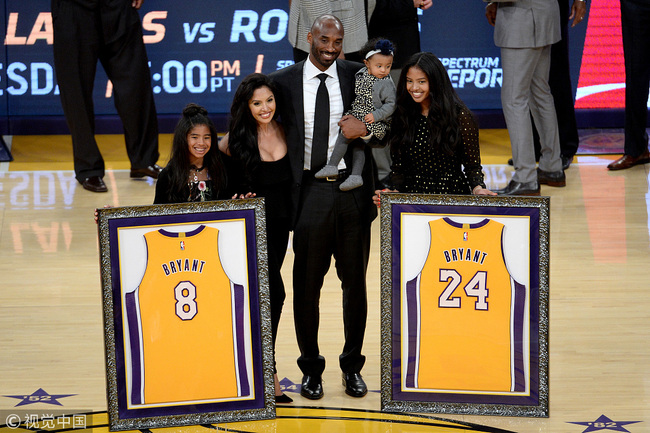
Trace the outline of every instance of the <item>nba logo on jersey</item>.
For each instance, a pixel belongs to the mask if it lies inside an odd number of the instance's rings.
[[[468,241],[468,232],[466,231],[464,232],[463,233],[463,241]]]
[[[181,251],[184,251],[185,249],[185,243],[184,241],[180,241],[180,247]]]

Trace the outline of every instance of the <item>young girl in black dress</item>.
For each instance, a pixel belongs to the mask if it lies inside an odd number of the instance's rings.
[[[228,178],[224,164],[217,146],[211,146],[217,139],[217,133],[212,121],[208,118],[206,109],[194,103],[190,103],[184,108],[182,116],[175,128],[170,159],[167,165],[161,172],[156,183],[156,188],[154,204],[163,204],[205,201],[231,198],[227,186]]]

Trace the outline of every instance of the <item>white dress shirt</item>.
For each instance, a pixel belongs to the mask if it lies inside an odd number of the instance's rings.
[[[329,95],[330,105],[330,115],[328,149],[328,161],[333,151],[340,128],[338,124],[343,115],[343,104],[341,90],[335,61],[326,71],[322,71],[312,64],[308,57],[303,68],[303,94],[305,129],[304,164],[304,170],[311,170],[311,155],[314,126],[315,103],[317,90],[320,84],[320,80],[317,76],[323,72],[327,74],[326,84]],[[342,159],[337,168],[341,170],[346,168],[344,161]]]

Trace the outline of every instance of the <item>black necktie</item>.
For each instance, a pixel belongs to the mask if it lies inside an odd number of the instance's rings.
[[[329,138],[329,121],[330,115],[329,100],[329,96],[325,81],[328,75],[323,72],[317,76],[321,80],[316,94],[316,98],[314,120],[314,127],[312,143],[311,170],[317,170],[326,164]]]

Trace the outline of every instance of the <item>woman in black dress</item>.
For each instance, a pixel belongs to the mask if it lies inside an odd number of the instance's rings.
[[[168,163],[159,175],[156,185],[154,204],[163,204],[205,201],[232,198],[227,189],[228,177],[218,148],[210,146],[217,138],[216,130],[205,109],[197,104],[191,103],[184,108],[182,116],[175,128],[170,159]]]
[[[276,121],[276,106],[273,85],[265,75],[255,73],[246,77],[236,90],[231,108],[231,117],[228,134],[219,142],[219,149],[231,159],[229,163],[235,165],[240,175],[237,184],[237,193],[252,192],[256,197],[265,197],[267,233],[269,280],[273,347],[276,341],[278,326],[285,297],[285,289],[280,270],[287,250],[290,227],[290,187],[291,175],[287,151],[286,139],[281,124]],[[276,403],[290,403],[292,399],[282,393],[276,373],[274,376]]]
[[[472,114],[455,92],[444,67],[436,56],[430,53],[417,53],[404,65],[397,88],[397,108],[393,114],[389,142],[393,163],[391,176],[392,188],[383,191],[434,194],[458,194],[497,195],[484,185],[478,137],[478,126]],[[378,205],[381,191],[377,191],[373,201]]]

